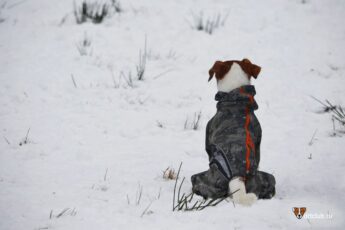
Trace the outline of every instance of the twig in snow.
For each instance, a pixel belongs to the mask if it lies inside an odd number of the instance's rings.
[[[187,130],[187,129],[198,130],[200,126],[200,124],[202,113],[200,110],[198,113],[194,113],[194,117],[192,121],[189,120],[187,116],[185,123],[184,124],[184,129]]]
[[[166,74],[173,71],[173,69],[168,69],[170,70],[167,70],[153,77],[153,79],[157,79]]]
[[[334,122],[335,120],[341,125],[344,127],[345,127],[345,114],[344,109],[340,106],[333,105],[331,102],[326,99],[324,104],[323,102],[322,102],[316,98],[312,96],[311,96],[312,98],[324,106],[323,111],[326,112],[332,112],[333,132],[332,136],[336,136],[336,131]]]
[[[120,78],[119,76],[120,80],[122,76],[123,78],[126,82],[129,87],[133,88],[134,86],[132,75],[132,74],[130,70],[126,76],[122,70],[120,73]]]
[[[77,85],[75,80],[73,74],[71,74],[71,78],[73,82],[75,88],[77,88]]]
[[[120,86],[121,80],[121,76],[120,74],[119,81],[118,83],[115,79],[115,78],[114,74],[111,68],[110,70],[112,79],[114,86],[114,88],[119,88]]]
[[[61,20],[59,24],[58,25],[58,26],[62,26],[66,21],[67,17],[68,19],[68,14],[66,14]]]
[[[3,137],[5,141],[6,141],[9,146],[10,144],[10,143],[8,139],[4,136]]]
[[[19,145],[21,146],[28,143],[28,136],[30,131],[30,127],[28,130],[25,138],[24,141],[20,142]]]
[[[316,129],[309,143],[309,147],[310,146],[312,145],[316,134],[318,130]]]
[[[104,177],[104,181],[106,181],[107,177],[108,169],[107,167]]]
[[[147,211],[150,207],[152,205],[153,201],[150,202],[150,203],[145,209],[141,215],[141,218],[145,215]]]
[[[336,135],[335,124],[334,120],[335,121],[334,117],[333,116],[332,118],[333,130],[333,134],[332,132],[331,136],[336,136],[337,134]]]
[[[312,158],[312,154],[311,152],[308,158],[309,159],[311,160]]]
[[[26,135],[24,142],[26,144],[28,140],[28,136],[30,131],[30,128],[29,128]]]
[[[77,213],[76,209],[74,207],[72,211],[71,209],[70,215],[72,216],[75,216]]]
[[[127,198],[127,202],[129,206],[130,204],[130,200],[128,194],[126,196]]]
[[[56,217],[57,218],[59,218],[65,214],[70,208],[66,208],[60,212]]]
[[[164,128],[164,125],[162,124],[163,123],[157,120],[156,122],[158,127],[160,128]]]
[[[116,5],[117,9],[114,4],[117,1],[113,1],[112,0],[113,4],[108,4],[110,3],[102,1],[98,2],[98,1],[91,2],[84,0],[81,4],[81,6],[77,6],[75,2],[74,3],[74,14],[76,21],[77,24],[81,24],[90,20],[94,23],[97,24],[101,23],[105,18],[111,14],[111,8],[114,7],[116,13],[117,12],[121,12],[120,5]]]
[[[237,190],[225,197],[221,198],[209,199],[197,200],[196,202],[192,203],[192,201],[194,193],[192,192],[188,195],[183,194],[180,199],[180,197],[181,189],[183,181],[182,181],[179,188],[177,204],[174,206],[174,210],[181,211],[200,211],[208,207],[216,206],[230,196],[239,191],[240,190]],[[192,206],[189,205],[191,204]]]
[[[173,199],[173,211],[175,211],[175,195],[176,191],[177,181],[179,177],[180,172],[183,162],[181,162],[179,167],[175,182],[174,188]]]
[[[53,210],[50,211],[49,219],[51,219],[55,217],[55,218],[59,218],[65,215],[75,216],[77,213],[75,208],[71,209],[70,208],[66,208],[62,210],[58,215],[54,216],[53,214]]]
[[[137,193],[136,196],[136,205],[139,205],[142,197],[143,188],[140,184],[139,182]]]
[[[161,193],[161,189],[163,188],[160,187],[157,198],[157,200],[160,199]]]
[[[185,179],[185,176],[182,180],[182,182],[180,184],[178,191],[178,202],[180,199],[180,194],[181,188]],[[181,200],[182,200],[182,199],[181,198]]]
[[[93,52],[91,45],[92,45],[92,41],[90,37],[88,36],[86,32],[85,31],[83,39],[77,43],[76,44],[77,49],[79,53],[81,56],[85,56],[87,55],[92,56],[92,52]]]
[[[142,55],[142,50],[139,51],[139,62],[137,66],[136,65],[137,75],[137,80],[142,81],[140,80],[144,80],[144,76],[146,68],[147,52],[147,36],[145,36],[145,40],[144,51]]]
[[[216,29],[222,26],[224,26],[226,21],[229,14],[228,12],[224,17],[220,13],[214,14],[211,18],[210,16],[206,18],[207,17],[204,18],[203,12],[200,12],[199,15],[196,15],[192,12],[193,21],[195,22],[191,23],[188,21],[187,21],[193,29],[195,29],[199,31],[204,31],[209,34],[211,35],[214,31]]]

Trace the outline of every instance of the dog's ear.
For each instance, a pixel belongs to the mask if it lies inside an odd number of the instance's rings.
[[[227,64],[221,61],[216,61],[212,67],[209,71],[209,77],[208,81],[210,81],[213,77],[215,75],[217,80],[218,80],[222,79],[225,75],[230,69],[230,65]]]
[[[257,78],[261,70],[261,67],[251,63],[248,59],[247,59],[246,58],[241,61],[241,66],[246,73],[251,77]]]
[[[306,211],[306,207],[301,207],[300,210],[302,217]]]

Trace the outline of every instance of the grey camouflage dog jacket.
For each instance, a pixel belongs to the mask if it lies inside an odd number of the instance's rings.
[[[239,88],[235,89],[228,93],[222,92],[218,92],[215,97],[217,104],[217,112],[214,116],[208,123],[206,129],[206,151],[209,157],[210,169],[206,171],[192,176],[193,192],[206,198],[216,198],[228,195],[228,185],[230,180],[235,177],[241,177],[245,179],[246,189],[248,193],[253,192],[260,198],[271,198],[275,193],[275,178],[270,174],[258,170],[260,159],[260,146],[262,134],[260,123],[254,113],[258,106],[254,98],[256,92],[254,86],[250,85],[246,85]]]

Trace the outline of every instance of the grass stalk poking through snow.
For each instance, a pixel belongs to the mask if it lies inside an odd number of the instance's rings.
[[[80,55],[83,56],[87,56],[87,55],[91,56],[92,54],[92,47],[91,49],[92,42],[91,40],[85,32],[82,40],[76,44],[77,49]]]
[[[323,111],[321,111],[325,113],[330,112],[332,113],[333,135],[336,135],[335,122],[336,120],[344,129],[345,127],[345,114],[344,110],[341,106],[332,104],[329,100],[326,99],[325,102],[323,102],[316,98],[312,96],[312,98],[318,102],[322,105],[323,105]]]
[[[211,18],[210,16],[206,17],[204,16],[203,12],[201,12],[197,15],[193,13],[192,12],[193,22],[193,23],[188,22],[192,28],[197,30],[200,31],[204,31],[209,34],[213,34],[214,31],[220,27],[225,25],[228,15],[227,13],[224,17],[221,13],[214,14]]]
[[[182,165],[181,161],[175,182],[173,196],[173,211],[200,211],[208,207],[212,207],[217,205],[228,198],[230,196],[231,196],[238,191],[239,190],[237,190],[225,197],[212,199],[204,199],[193,202],[194,193],[192,192],[187,195],[184,192],[181,197],[181,192],[182,186],[185,180],[185,176],[182,180],[179,186],[177,194],[177,199],[175,203],[176,195],[177,183]]]
[[[28,144],[28,138],[30,130],[30,128],[29,128],[23,141],[22,141],[18,144],[21,146],[25,144]]]
[[[192,121],[189,120],[187,116],[187,120],[186,118],[184,125],[184,129],[187,130],[189,129],[194,130],[198,130],[200,128],[200,124],[202,113],[201,111],[194,113],[194,116]]]
[[[141,81],[144,80],[144,76],[146,68],[147,54],[147,37],[145,36],[144,50],[142,51],[141,49],[139,52],[139,62],[137,66],[136,65],[137,76],[137,80]]]
[[[85,0],[80,4],[82,5],[77,5],[75,1],[74,4],[74,13],[75,19],[77,24],[81,24],[90,21],[96,24],[102,23],[106,17],[107,17],[115,13],[119,13],[123,11],[120,5],[119,1],[115,0],[107,1],[97,1],[99,0],[89,1]]]

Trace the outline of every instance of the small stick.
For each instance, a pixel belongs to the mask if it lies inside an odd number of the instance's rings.
[[[62,212],[57,215],[56,218],[58,218],[62,216],[65,212],[69,210],[69,208],[65,208]]]
[[[181,210],[182,210],[185,205],[185,209],[186,209],[188,205],[187,203],[187,199],[185,196],[184,200],[182,197],[182,202],[181,200],[182,206],[178,209]]]
[[[137,200],[136,204],[139,205],[141,200],[142,194],[143,189],[139,183],[138,193],[139,191],[139,196]]]
[[[216,206],[217,205],[224,200],[226,200],[227,197],[223,197],[225,198],[222,198],[218,201],[216,203],[212,204],[212,206]]]
[[[77,85],[74,78],[73,74],[71,74],[71,77],[75,88],[77,88]]]
[[[177,198],[179,202],[180,200],[180,194],[182,185],[185,179],[185,176],[180,184],[178,191],[178,198]],[[181,200],[183,199],[182,197]]]
[[[106,181],[108,170],[108,169],[107,167],[104,177],[104,181]]]
[[[176,191],[177,181],[179,177],[180,172],[182,164],[182,162],[181,162],[179,167],[175,182],[174,188],[173,199],[173,212],[175,209],[175,195]]]
[[[181,198],[182,199],[178,200],[178,206],[181,206],[177,209],[180,210],[181,210],[186,203],[185,194],[186,193],[184,193]]]
[[[73,210],[72,210],[70,215],[73,216],[75,216],[77,214],[76,209],[77,208],[73,208]]]
[[[328,106],[318,99],[313,96],[311,96],[312,98],[321,104],[326,107],[328,107]]]
[[[206,201],[205,199],[201,201],[200,202],[200,203],[196,208],[197,211]]]
[[[150,203],[145,209],[141,215],[141,219],[145,214],[146,212],[150,207],[152,204],[152,200]]]
[[[53,215],[53,210],[51,210],[49,217],[49,219],[52,219]]]
[[[216,199],[213,199],[211,200],[205,205],[198,208],[199,212],[200,211],[209,206],[210,206],[210,204]]]
[[[153,79],[157,79],[162,76],[168,73],[173,71],[173,69],[168,69],[170,70],[167,70],[153,77]]]
[[[191,210],[192,210],[196,207],[199,202],[200,201],[196,201],[194,205],[192,206]]]
[[[330,107],[331,111],[340,117],[341,117],[341,115],[338,111],[336,106],[332,105],[327,99],[326,101]]]
[[[127,198],[127,202],[129,206],[130,204],[130,202],[128,194],[126,196]]]
[[[28,139],[29,131],[30,133],[30,128],[29,128],[26,135],[24,142],[26,144]]]
[[[311,160],[312,158],[312,154],[311,152],[308,158],[309,159]]]
[[[318,130],[319,129],[316,129],[309,143],[309,145],[310,147],[313,143],[314,138]]]
[[[335,137],[336,134],[335,129],[334,116],[332,117],[333,129],[333,134]]]
[[[3,137],[5,141],[6,141],[9,146],[10,144],[10,143],[8,139],[4,136]]]
[[[162,188],[160,186],[159,192],[157,198],[158,199],[160,199],[161,191]]]

